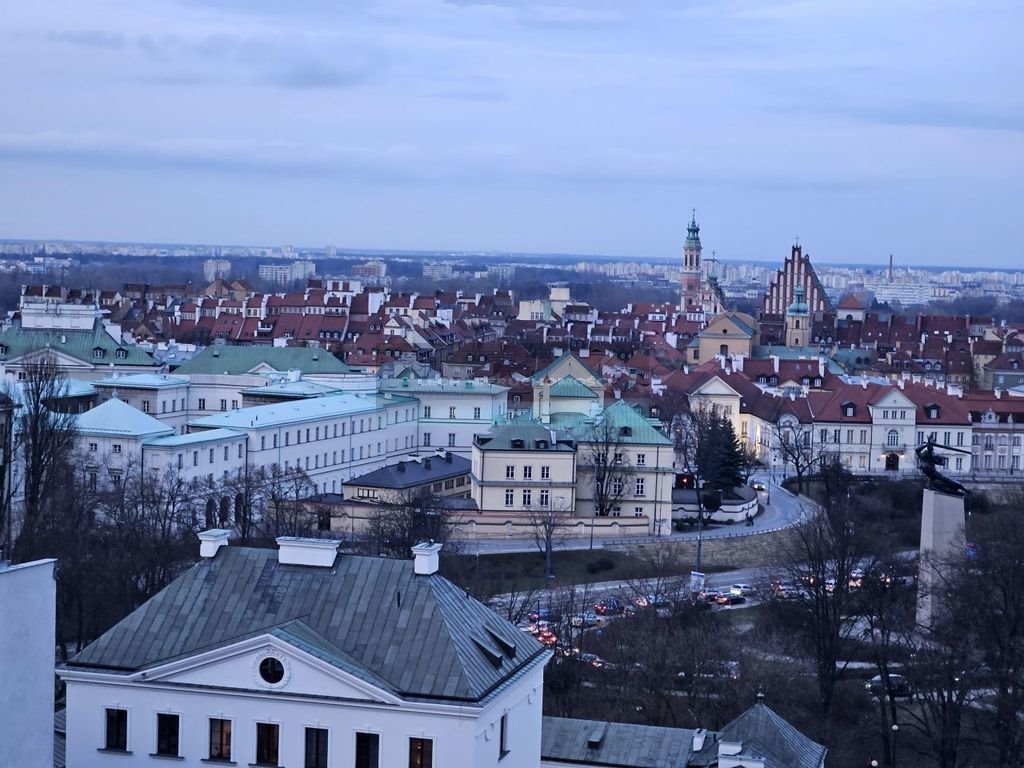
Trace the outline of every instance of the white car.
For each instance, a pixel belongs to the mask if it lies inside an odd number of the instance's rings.
[[[747,597],[753,595],[755,590],[752,585],[745,583],[738,583],[730,586],[729,593],[733,595]]]

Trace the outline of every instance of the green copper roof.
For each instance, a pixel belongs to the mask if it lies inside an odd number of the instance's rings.
[[[572,376],[565,376],[550,387],[550,396],[554,398],[575,398],[596,399],[597,395],[589,388],[579,380]]]
[[[240,346],[210,345],[174,370],[175,374],[242,374],[252,372],[256,369],[268,367],[281,372],[296,369],[308,374],[343,374],[353,371],[350,367],[330,353],[322,349],[302,347],[274,347],[266,345]]]
[[[611,424],[617,434],[617,439],[624,444],[662,445],[668,446],[672,444],[671,440],[655,427],[633,407],[625,401],[618,400],[604,410],[599,418]],[[581,431],[578,440],[586,443],[588,439],[588,431]]]
[[[105,329],[101,320],[96,319],[91,330],[22,328],[20,320],[13,321],[10,326],[0,334],[0,361],[7,362],[34,351],[49,348],[56,352],[72,357],[94,366],[142,366],[155,368],[158,364],[149,353],[135,345],[116,341]]]

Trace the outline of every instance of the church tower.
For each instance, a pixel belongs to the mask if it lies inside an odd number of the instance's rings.
[[[680,310],[690,319],[699,320],[703,319],[703,311],[701,291],[703,279],[701,264],[701,254],[702,248],[699,236],[700,228],[695,220],[695,208],[692,213],[691,221],[687,229],[687,236],[684,246],[684,262],[682,272],[682,284]]]
[[[810,335],[810,326],[811,322],[808,305],[805,300],[805,292],[803,286],[798,284],[795,289],[793,302],[786,311],[785,328],[785,345],[791,347],[804,347],[808,346]]]

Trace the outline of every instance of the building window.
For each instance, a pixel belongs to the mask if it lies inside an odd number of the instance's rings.
[[[274,723],[256,723],[256,757],[255,764],[263,766],[277,766],[279,753],[279,725]]]
[[[542,480],[550,479],[550,466],[541,466],[540,471],[540,476]]]
[[[179,739],[180,719],[177,714],[157,713],[157,732],[156,755],[175,757],[179,756]]]
[[[227,400],[225,399],[221,399],[220,402],[220,410],[222,411],[226,411],[227,409]]]
[[[150,401],[146,400],[141,401],[142,409],[143,413],[150,413],[151,408]]]
[[[867,429],[860,429],[859,440],[860,444],[865,444],[867,441]]]
[[[198,410],[205,410],[206,408],[206,402],[205,398],[199,398],[198,401]]]
[[[962,432],[958,432],[956,442],[957,446],[963,446],[964,442],[964,433]]]
[[[267,683],[273,685],[280,683],[283,680],[285,671],[282,663],[279,659],[269,656],[261,660],[259,667],[259,673],[261,678]]]
[[[833,443],[840,444],[841,430],[837,428],[833,430]]]
[[[433,742],[431,739],[411,737],[409,741],[409,768],[433,768],[432,753],[432,746]]]
[[[506,507],[510,507],[514,505],[514,489],[505,489],[504,494],[504,503]]]
[[[98,444],[95,442],[90,442],[88,445],[88,450],[92,452],[96,452],[98,449]]]
[[[427,419],[431,418],[431,406],[423,406],[423,418]]]
[[[307,727],[305,731],[305,753],[304,768],[328,768],[328,729]]]
[[[899,432],[896,430],[890,430],[887,434],[887,446],[891,447],[895,447],[899,445]]]
[[[634,516],[637,517],[641,517],[643,514],[643,507],[641,506],[635,506],[634,509]]]
[[[425,432],[423,435],[423,443],[424,447],[431,447],[431,433]]]
[[[550,493],[548,489],[541,489],[539,493],[539,505],[542,507],[548,507],[550,502]]]
[[[231,744],[232,722],[226,719],[212,718],[209,721],[209,753],[208,758],[212,760],[231,761]]]
[[[355,768],[379,768],[379,744],[380,738],[379,734],[357,732],[355,742]]]
[[[450,406],[449,409],[449,419],[455,419],[456,417],[456,407],[454,406]]]
[[[641,477],[636,479],[635,484],[635,496],[645,496],[645,478]]]
[[[532,490],[528,489],[524,489],[522,492],[522,505],[525,509],[532,505]]]
[[[532,479],[532,466],[523,466],[523,479]]]
[[[638,453],[636,456],[636,463],[638,466],[642,466],[646,464],[646,454],[642,453]]]
[[[128,713],[126,709],[109,708],[105,709],[105,750],[127,751],[127,727]]]
[[[503,758],[509,753],[508,722],[508,714],[506,713],[501,716],[499,726],[499,759]]]
[[[827,429],[820,429],[820,435],[819,439],[822,444],[827,443],[828,433]]]
[[[453,448],[456,444],[456,433],[448,433],[448,446]]]
[[[197,451],[193,451],[193,466],[196,467],[198,466],[199,458],[199,452]]]
[[[112,447],[112,453],[116,454],[120,454],[122,451],[122,446],[119,444],[113,444]]]
[[[473,418],[478,421],[481,417],[481,408],[479,407],[474,407],[473,412]]]
[[[958,456],[955,460],[955,467],[957,471],[961,471],[963,468],[963,458]]]
[[[506,465],[505,478],[508,479],[515,479],[515,465]]]

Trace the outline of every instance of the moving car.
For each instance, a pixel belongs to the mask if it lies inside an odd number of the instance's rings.
[[[746,602],[746,597],[741,595],[734,594],[730,592],[731,593],[720,593],[716,599],[716,604],[728,606],[731,605],[741,604]]]
[[[903,676],[898,674],[889,674],[889,681],[892,692],[894,698],[913,698],[913,690],[909,680]],[[879,698],[885,693],[881,675],[875,675],[867,684],[868,689],[872,696]]]
[[[729,594],[740,596],[750,596],[754,594],[754,588],[749,583],[738,583],[730,585]]]
[[[570,621],[573,627],[589,628],[598,626],[602,623],[600,617],[593,611],[586,611],[575,614]]]
[[[753,481],[750,486],[756,491],[765,491],[766,487],[764,483],[760,481]]]
[[[624,613],[624,605],[616,598],[610,597],[604,599],[594,606],[595,613],[602,616],[609,615],[618,615]]]

